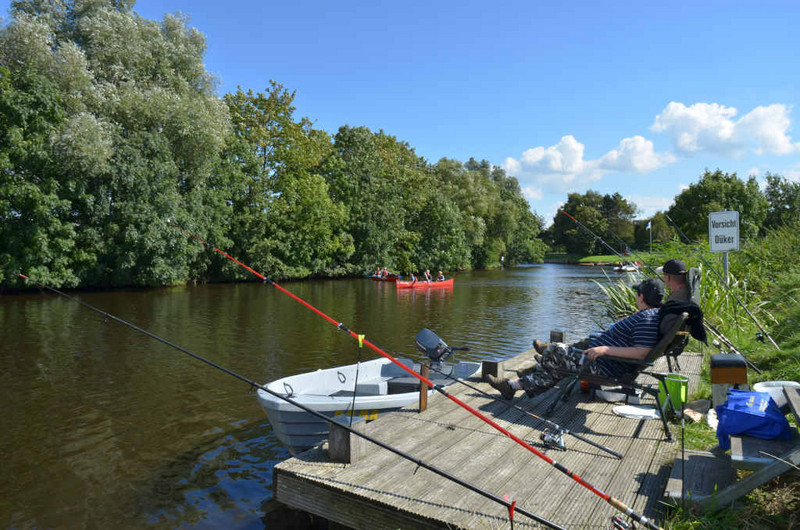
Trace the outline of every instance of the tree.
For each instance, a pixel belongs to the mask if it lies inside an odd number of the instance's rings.
[[[768,204],[767,212],[763,226],[761,231],[766,231],[770,229],[792,223],[800,219],[800,183],[788,180],[780,175],[766,174],[767,185],[764,194]]]
[[[705,171],[698,182],[691,185],[677,196],[674,203],[667,212],[670,217],[692,240],[708,236],[708,214],[717,211],[738,211],[740,215],[740,238],[747,239],[756,236],[767,214],[768,202],[760,190],[755,177],[751,177],[745,182],[738,178],[736,173],[724,173],[718,169],[714,172]]]
[[[244,92],[240,89],[224,98],[229,110],[234,134],[224,154],[231,172],[233,215],[230,235],[236,254],[270,275],[300,277],[316,274],[341,272],[344,263],[353,251],[352,241],[345,231],[345,207],[331,199],[327,183],[321,174],[323,164],[332,154],[331,138],[323,131],[314,130],[309,119],[293,120],[295,92],[290,92],[273,80],[266,93]]]
[[[13,178],[41,197],[52,219],[36,226],[61,224],[58,249],[48,246],[28,247],[28,258],[45,264],[57,250],[63,263],[50,279],[52,285],[73,285],[75,277],[83,285],[158,285],[182,282],[195,273],[191,269],[202,249],[172,232],[166,221],[172,217],[211,237],[220,234],[211,223],[226,216],[218,213],[226,207],[219,193],[211,192],[209,184],[228,130],[225,108],[213,93],[214,83],[203,67],[204,39],[196,30],[187,28],[183,19],[168,16],[160,23],[143,19],[131,12],[133,1],[49,2],[17,1],[12,4],[12,22],[0,33],[0,54],[15,90],[19,117],[40,112],[43,95],[60,108],[58,119],[48,118],[48,136],[35,133],[31,122],[23,118],[17,131],[25,138],[37,138],[36,145],[23,142],[19,148],[28,151],[15,168],[6,166],[4,178]],[[36,214],[29,203],[16,213],[20,219]],[[38,79],[50,80],[46,90]]]
[[[633,218],[637,210],[636,206],[626,200],[618,193],[603,196],[589,189],[585,194],[571,193],[562,209],[594,233],[593,235],[581,228],[570,218],[562,214],[556,214],[550,233],[554,245],[564,247],[567,252],[584,255],[600,253],[605,254],[614,251],[624,253],[626,247],[634,242]],[[606,248],[595,236],[605,241],[612,249]]]

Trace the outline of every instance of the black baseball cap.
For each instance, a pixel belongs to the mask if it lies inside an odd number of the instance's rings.
[[[666,262],[662,268],[663,274],[673,274],[671,275],[685,274],[687,271],[685,263],[683,261],[676,259],[671,259]]]
[[[665,289],[663,281],[657,278],[648,278],[639,283],[636,287],[636,294],[642,294],[646,303],[650,306],[655,307],[661,307],[665,293]]]

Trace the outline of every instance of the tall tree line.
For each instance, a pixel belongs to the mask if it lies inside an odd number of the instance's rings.
[[[506,263],[540,261],[546,245],[538,238],[543,221],[530,211],[516,179],[485,162],[443,159],[433,165],[415,154],[411,146],[382,131],[344,125],[334,136],[314,128],[310,119],[294,117],[293,93],[273,81],[262,94],[241,90],[217,97],[215,80],[204,69],[205,39],[182,18],[168,15],[161,22],[144,19],[133,11],[133,0],[19,0],[11,3],[12,18],[0,31],[0,273],[7,284],[14,284],[18,271],[54,286],[170,285],[189,281],[241,280],[242,272],[218,259],[169,226],[171,219],[276,278],[362,274],[382,265],[405,273],[426,268],[450,270],[492,266],[505,256]]]
[[[627,248],[643,250],[648,249],[651,239],[654,244],[664,243],[674,239],[683,240],[684,234],[695,242],[708,237],[708,213],[727,210],[740,212],[740,236],[743,241],[761,236],[773,229],[800,221],[800,183],[775,174],[766,174],[766,184],[762,189],[754,176],[743,180],[734,173],[727,173],[718,169],[714,171],[705,170],[697,181],[676,195],[670,207],[647,218],[635,220],[638,207],[617,193],[603,195],[591,189],[585,193],[570,193],[562,209],[575,218],[600,237],[617,252],[622,253]],[[611,252],[593,236],[580,228],[568,217],[559,212],[553,219],[553,223],[542,235],[552,249],[581,255],[606,254]]]

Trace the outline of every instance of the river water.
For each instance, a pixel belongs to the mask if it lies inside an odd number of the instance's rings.
[[[13,528],[141,526],[199,528],[263,528],[261,505],[271,497],[272,466],[290,455],[276,440],[264,413],[247,384],[69,300],[44,292],[0,297],[0,526]],[[566,329],[568,338],[580,338],[606,320],[595,302],[602,295],[593,280],[607,281],[600,268],[550,264],[457,274],[453,290],[399,291],[390,283],[362,279],[291,282],[280,285],[388,351],[415,357],[414,337],[423,326],[432,329],[451,346],[468,345],[471,351],[457,354],[463,360],[504,359],[529,349],[533,338],[547,338],[552,328]],[[252,380],[266,382],[288,375],[355,362],[358,354],[354,339],[270,285],[252,283],[69,294]],[[377,357],[366,349],[364,356]]]

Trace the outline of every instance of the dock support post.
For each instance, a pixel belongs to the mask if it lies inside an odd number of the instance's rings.
[[[421,381],[420,383],[419,406],[419,412],[423,412],[427,409],[427,405],[428,391],[429,389],[427,384]],[[429,361],[425,361],[421,363],[420,374],[421,376],[427,379],[429,378],[430,366]]]

